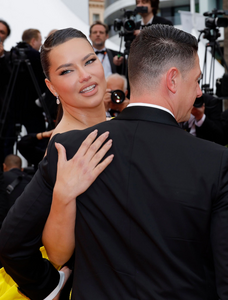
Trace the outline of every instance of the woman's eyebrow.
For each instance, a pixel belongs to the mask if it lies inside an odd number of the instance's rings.
[[[58,67],[55,71],[59,70],[60,68],[64,68],[73,66],[73,64],[71,63],[66,63],[68,64],[63,64]],[[87,59],[89,59],[87,58],[91,56],[96,54],[92,53],[90,53],[88,54],[83,58],[82,57],[82,61],[85,61]]]
[[[60,68],[64,68],[73,66],[73,64],[71,63],[67,63],[69,64],[63,64],[58,67],[55,71],[59,70]]]
[[[96,55],[94,53],[90,53],[86,55],[82,60],[83,61],[87,59],[92,55]]]

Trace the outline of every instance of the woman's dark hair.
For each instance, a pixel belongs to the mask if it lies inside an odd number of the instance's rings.
[[[65,28],[67,29],[58,30],[51,34],[45,41],[41,48],[41,62],[44,74],[49,80],[49,71],[50,65],[49,54],[53,48],[64,43],[69,40],[73,39],[74,38],[82,38],[86,40],[90,44],[86,36],[80,31],[76,29],[72,28]]]
[[[0,23],[1,23],[6,26],[7,30],[7,37],[10,35],[11,31],[10,27],[9,27],[8,23],[1,19],[0,18]]]

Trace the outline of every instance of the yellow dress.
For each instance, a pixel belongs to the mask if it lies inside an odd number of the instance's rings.
[[[4,268],[1,268],[0,271],[0,300],[21,300],[30,299],[28,298],[19,292],[17,288],[18,286],[9,275],[5,272]],[[44,247],[41,247],[40,250],[42,254],[43,258],[49,259],[48,258],[48,257]],[[60,267],[53,264],[55,268],[59,270],[61,268]]]

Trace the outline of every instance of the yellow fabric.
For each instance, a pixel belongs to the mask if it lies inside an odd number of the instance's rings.
[[[21,300],[30,299],[28,298],[19,292],[17,288],[18,286],[9,275],[5,272],[4,268],[1,268],[0,271],[0,300]],[[42,254],[42,257],[48,259],[48,257],[44,247],[41,247],[40,250]],[[60,269],[61,268],[53,264],[56,269]]]

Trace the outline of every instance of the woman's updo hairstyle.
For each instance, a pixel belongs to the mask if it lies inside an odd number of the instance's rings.
[[[82,38],[84,39],[91,45],[86,36],[80,31],[76,29],[72,28],[65,28],[67,29],[58,30],[51,34],[45,41],[41,48],[41,62],[44,74],[49,80],[49,71],[50,65],[49,54],[51,50],[55,47],[64,43],[65,42],[74,38]]]

